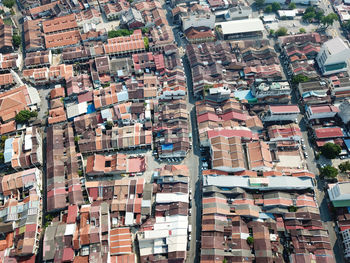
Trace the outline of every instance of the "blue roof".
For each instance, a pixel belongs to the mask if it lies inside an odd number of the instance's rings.
[[[239,90],[234,92],[234,96],[240,100],[247,99],[245,100],[250,100],[255,98],[251,92],[250,90]]]
[[[262,219],[268,219],[269,218],[274,219],[276,218],[272,215],[274,214],[261,212],[259,214],[259,218]]]
[[[172,150],[173,148],[173,144],[165,144],[161,145],[162,150]]]
[[[350,150],[350,139],[344,139],[344,142],[348,150],[349,152]]]
[[[6,163],[11,162],[12,157],[13,153],[12,143],[13,143],[14,138],[10,138],[5,140],[4,151],[4,162]]]
[[[96,110],[94,104],[89,104],[87,107],[87,114],[92,114],[90,113],[96,112]]]

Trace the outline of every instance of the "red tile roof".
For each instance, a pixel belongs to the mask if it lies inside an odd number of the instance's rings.
[[[220,136],[231,137],[236,136],[251,139],[252,137],[252,133],[250,130],[240,129],[242,130],[236,129],[229,130],[227,129],[224,129],[220,130],[209,130],[208,133],[208,137],[209,139],[213,137]]]
[[[292,112],[299,113],[300,111],[298,106],[296,105],[285,105],[281,106],[269,106],[271,112],[276,113],[288,113]]]
[[[342,131],[340,127],[333,127],[331,128],[321,128],[315,129],[315,134],[318,139],[327,138],[331,138],[342,137],[344,136]]]
[[[77,28],[78,26],[77,22],[76,21],[75,14],[72,14],[68,15],[59,17],[49,20],[43,22],[42,25],[44,33],[50,33],[60,31]]]
[[[315,105],[313,106],[310,107],[310,108],[313,114],[314,113],[318,113],[335,112],[339,112],[339,111],[338,107],[331,105],[325,105],[321,106]]]

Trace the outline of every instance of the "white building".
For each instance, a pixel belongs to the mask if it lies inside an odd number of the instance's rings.
[[[337,73],[347,71],[348,65],[348,61],[350,58],[350,53],[349,42],[345,41],[338,37],[335,38],[324,43],[321,49],[316,58],[316,60],[323,75],[328,75]]]
[[[278,121],[276,122],[283,121],[293,121],[297,120],[298,115],[300,111],[297,105],[288,105],[272,106],[270,105],[267,112],[263,115],[261,119],[265,122],[272,121]]]
[[[226,21],[242,19],[247,19],[252,17],[252,11],[251,7],[238,5],[237,7],[233,7],[227,10],[228,11],[221,11],[214,13],[217,15],[223,12],[225,12],[224,17],[224,18]]]
[[[257,18],[253,18],[255,19],[247,19],[228,21],[226,22],[216,23],[217,26],[221,27],[222,34],[225,40],[249,37],[258,37],[263,35],[263,31],[265,30],[264,26],[261,20]]]
[[[338,115],[342,120],[344,124],[347,124],[350,120],[350,104],[349,100],[345,100],[341,105],[340,103]]]
[[[307,106],[306,109],[306,116],[309,120],[316,119],[333,118],[339,111],[339,110],[336,106],[330,105],[314,105],[312,106]]]
[[[215,15],[210,13],[200,14],[193,13],[186,16],[182,16],[181,18],[182,24],[182,30],[185,31],[189,28],[192,27],[196,28],[197,27],[207,27],[211,29],[214,29],[215,25]]]
[[[334,207],[349,207],[350,205],[350,182],[344,182],[342,183],[337,183],[333,185],[332,184],[328,190],[328,192],[329,198],[332,203]]]
[[[347,230],[341,231],[343,241],[344,253],[345,258],[350,258],[350,229],[345,229]]]

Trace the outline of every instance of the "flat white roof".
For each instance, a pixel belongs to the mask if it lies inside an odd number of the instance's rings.
[[[220,25],[222,29],[222,31],[224,35],[231,34],[246,33],[259,31],[263,31],[264,29],[263,23],[260,19],[256,18],[257,19],[247,19],[230,21],[218,23],[216,23],[216,25]]]
[[[280,17],[286,16],[289,17],[295,17],[296,15],[296,10],[278,10],[278,13]]]
[[[255,185],[250,183],[250,178],[245,177],[241,176],[221,176],[205,175],[203,178],[203,186],[214,186],[226,188],[239,187],[246,189],[258,189],[262,190],[263,189],[269,190],[298,189],[302,189],[313,188],[312,178],[306,178],[283,176],[274,177],[272,176],[263,178],[268,181],[268,185],[264,186]]]

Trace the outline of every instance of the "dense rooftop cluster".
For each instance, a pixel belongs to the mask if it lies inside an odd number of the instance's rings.
[[[350,261],[350,221],[349,161],[341,161],[350,157],[350,77],[349,73],[350,45],[343,35],[350,30],[348,0],[341,4],[312,0],[295,0],[287,6],[283,1],[184,0],[146,1],[79,0],[75,1],[21,0],[0,2],[0,262],[71,262],[75,263],[124,262],[178,263],[183,262],[248,262],[335,263],[343,256]],[[335,20],[331,7],[339,14],[341,25]]]

